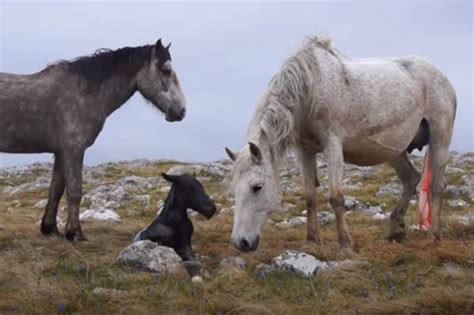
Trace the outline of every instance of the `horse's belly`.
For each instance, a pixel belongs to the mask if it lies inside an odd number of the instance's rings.
[[[366,166],[379,164],[396,158],[406,150],[418,131],[420,124],[417,119],[412,119],[402,124],[388,129],[383,132],[367,137],[355,138],[346,139],[343,145],[344,157],[344,161],[354,164]]]

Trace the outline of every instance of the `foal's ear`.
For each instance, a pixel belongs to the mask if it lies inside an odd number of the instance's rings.
[[[234,152],[230,149],[226,147],[225,146],[225,150],[227,154],[232,161],[236,161],[236,160],[238,157],[238,153]]]
[[[252,161],[257,164],[261,164],[260,163],[262,160],[262,154],[259,148],[255,143],[251,142],[249,142],[249,147],[252,158]]]
[[[173,175],[170,175],[165,173],[161,173],[163,178],[169,182],[173,183],[177,182],[177,176]]]

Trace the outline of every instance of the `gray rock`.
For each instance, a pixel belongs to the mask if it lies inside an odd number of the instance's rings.
[[[367,215],[373,216],[380,213],[382,213],[385,211],[379,206],[370,206],[370,207],[363,209],[362,212]]]
[[[318,217],[322,225],[328,225],[335,221],[335,214],[331,212],[327,211],[321,211],[319,212],[318,213]]]
[[[220,268],[223,269],[234,267],[240,268],[244,270],[247,265],[247,261],[244,258],[235,256],[229,256],[231,257],[226,257],[221,260],[220,264]]]
[[[355,198],[351,196],[345,196],[344,199],[344,203],[345,207],[349,210],[354,210],[361,207],[362,205],[362,203],[358,200]]]
[[[125,248],[118,256],[118,263],[120,264],[132,266],[140,270],[145,271],[156,272],[160,274],[173,274],[181,272],[182,269],[181,264],[181,259],[172,248],[158,245],[157,243],[147,240],[143,241],[139,241],[132,244]]]
[[[317,259],[313,256],[302,252],[287,250],[279,256],[272,259],[272,264],[277,270],[294,272],[301,275],[308,277],[316,274],[319,269],[325,269],[329,267],[329,263],[321,261]]]
[[[185,175],[183,174],[191,175],[194,173],[199,173],[204,170],[205,170],[205,166],[201,165],[183,164],[185,165],[176,165],[171,167],[166,173],[170,175]]]
[[[377,220],[386,220],[390,218],[390,214],[388,212],[387,214],[383,213],[377,213],[372,216],[372,219]]]
[[[455,200],[448,200],[448,204],[450,207],[457,208],[463,208],[469,205],[462,199],[457,199]]]
[[[86,210],[79,215],[80,222],[81,221],[98,221],[117,222],[121,222],[121,219],[119,215],[114,211],[113,210],[100,208],[101,209],[90,209]]]
[[[288,220],[285,220],[281,222],[276,224],[277,227],[284,228],[293,227],[301,225],[306,224],[307,220],[307,218],[303,216],[295,216],[297,217],[293,217]]]
[[[20,194],[27,192],[39,191],[48,189],[50,184],[50,178],[44,177],[40,177],[35,180],[31,182],[22,184],[18,186],[12,187],[14,186],[7,186],[3,191],[4,193],[9,195],[12,196]]]
[[[468,213],[470,214],[460,215],[455,216],[455,219],[460,223],[464,225],[469,225],[474,224],[474,213]]]

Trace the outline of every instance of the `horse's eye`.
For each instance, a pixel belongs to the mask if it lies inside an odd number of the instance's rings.
[[[255,185],[253,187],[252,185],[252,190],[255,194],[256,193],[262,189],[262,185]]]
[[[167,76],[171,75],[172,72],[171,69],[167,68],[163,68],[165,69],[162,69],[163,74]]]

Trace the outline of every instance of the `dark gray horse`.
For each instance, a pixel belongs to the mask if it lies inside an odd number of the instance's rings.
[[[176,74],[173,70],[168,46],[164,47],[160,39],[156,44],[137,47],[126,47],[113,51],[101,50],[91,56],[81,57],[72,61],[64,61],[54,64],[35,74],[23,75],[0,73],[0,152],[19,153],[54,153],[55,157],[54,167],[48,202],[42,221],[41,230],[44,235],[58,234],[56,219],[58,204],[66,188],[67,194],[68,216],[65,234],[68,240],[84,240],[79,220],[79,212],[82,195],[82,170],[85,150],[92,145],[103,127],[107,117],[127,101],[137,90],[148,100],[165,114],[167,121],[179,121],[184,118],[186,102]]]

